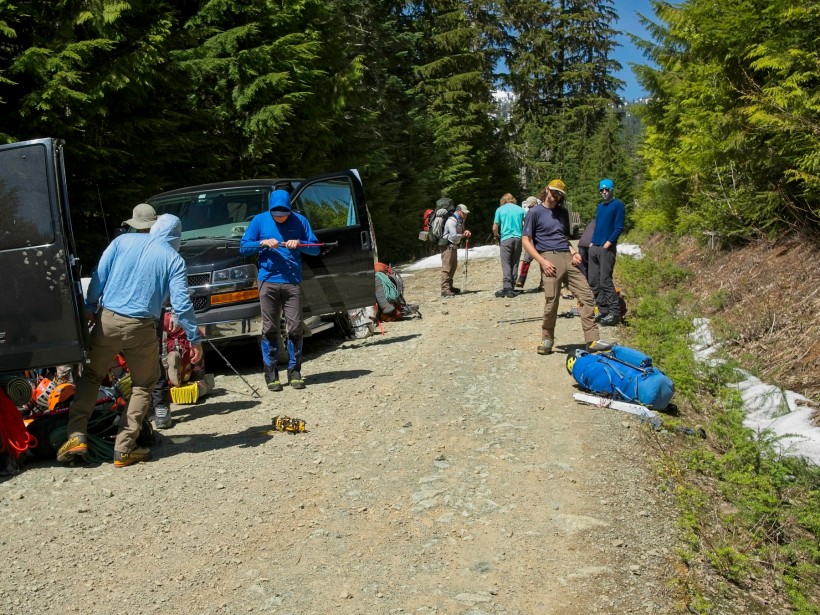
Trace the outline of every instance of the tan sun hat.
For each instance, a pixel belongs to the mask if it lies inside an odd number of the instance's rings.
[[[132,218],[125,220],[123,224],[128,225],[138,230],[142,230],[149,229],[157,221],[157,214],[154,208],[150,205],[146,203],[141,203],[134,207],[132,214]]]

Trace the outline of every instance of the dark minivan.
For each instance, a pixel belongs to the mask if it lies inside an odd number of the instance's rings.
[[[375,282],[374,263],[375,241],[359,175],[354,169],[302,179],[256,179],[208,184],[177,189],[147,199],[159,214],[170,213],[179,217],[182,223],[182,243],[180,251],[186,262],[188,282],[198,321],[209,339],[215,341],[257,337],[262,331],[256,279],[257,273],[256,257],[240,255],[240,241],[251,219],[257,214],[268,211],[268,198],[273,190],[284,189],[291,193],[292,209],[307,218],[320,242],[335,245],[324,247],[318,256],[303,255],[303,309],[305,334],[315,333],[338,324],[349,330],[348,310],[373,305]]]
[[[63,161],[63,143],[54,139],[39,139],[0,146],[0,372],[81,362],[84,358],[87,330],[82,309],[83,298],[75,247],[71,227]]]

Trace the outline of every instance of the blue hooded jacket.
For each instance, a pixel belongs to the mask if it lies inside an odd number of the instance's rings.
[[[132,318],[160,318],[163,306],[169,298],[173,309],[190,342],[194,344],[201,343],[201,335],[198,330],[193,306],[188,291],[185,262],[177,251],[180,243],[181,225],[179,218],[170,214],[162,214],[151,228],[150,233],[128,233],[116,238],[103,253],[96,269],[92,274],[85,301],[85,311],[93,313],[101,306],[119,315]]]
[[[298,240],[302,243],[319,243],[306,217],[292,211],[290,204],[290,196],[285,190],[274,190],[269,197],[269,211],[257,215],[252,219],[241,240],[240,251],[244,256],[258,253],[258,278],[259,282],[298,284],[302,282],[302,253],[317,255],[320,251],[320,247],[301,247],[295,251],[281,246],[275,249],[260,246],[260,241],[267,239],[275,239],[282,243],[292,239]],[[273,209],[290,212],[285,222],[279,223],[273,219]]]

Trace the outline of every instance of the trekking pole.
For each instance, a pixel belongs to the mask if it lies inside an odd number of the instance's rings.
[[[469,250],[469,237],[465,243],[465,262],[464,271],[463,290],[465,293],[467,289],[468,277],[468,272]]]
[[[261,398],[261,396],[255,388],[246,380],[217,348],[210,339],[206,338],[206,340],[210,345],[213,350],[217,353],[231,370],[252,390],[254,394],[257,398]]]
[[[536,317],[527,317],[523,318],[511,319],[498,320],[495,325],[502,324],[511,324],[528,322],[532,322],[544,319],[541,315]]]

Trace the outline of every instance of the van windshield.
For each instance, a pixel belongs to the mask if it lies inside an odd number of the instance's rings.
[[[158,214],[173,214],[181,220],[182,227],[181,240],[187,240],[202,238],[241,238],[250,222],[254,216],[267,210],[267,205],[270,191],[270,187],[227,189],[186,193],[165,197],[149,199],[149,203],[154,207]]]

